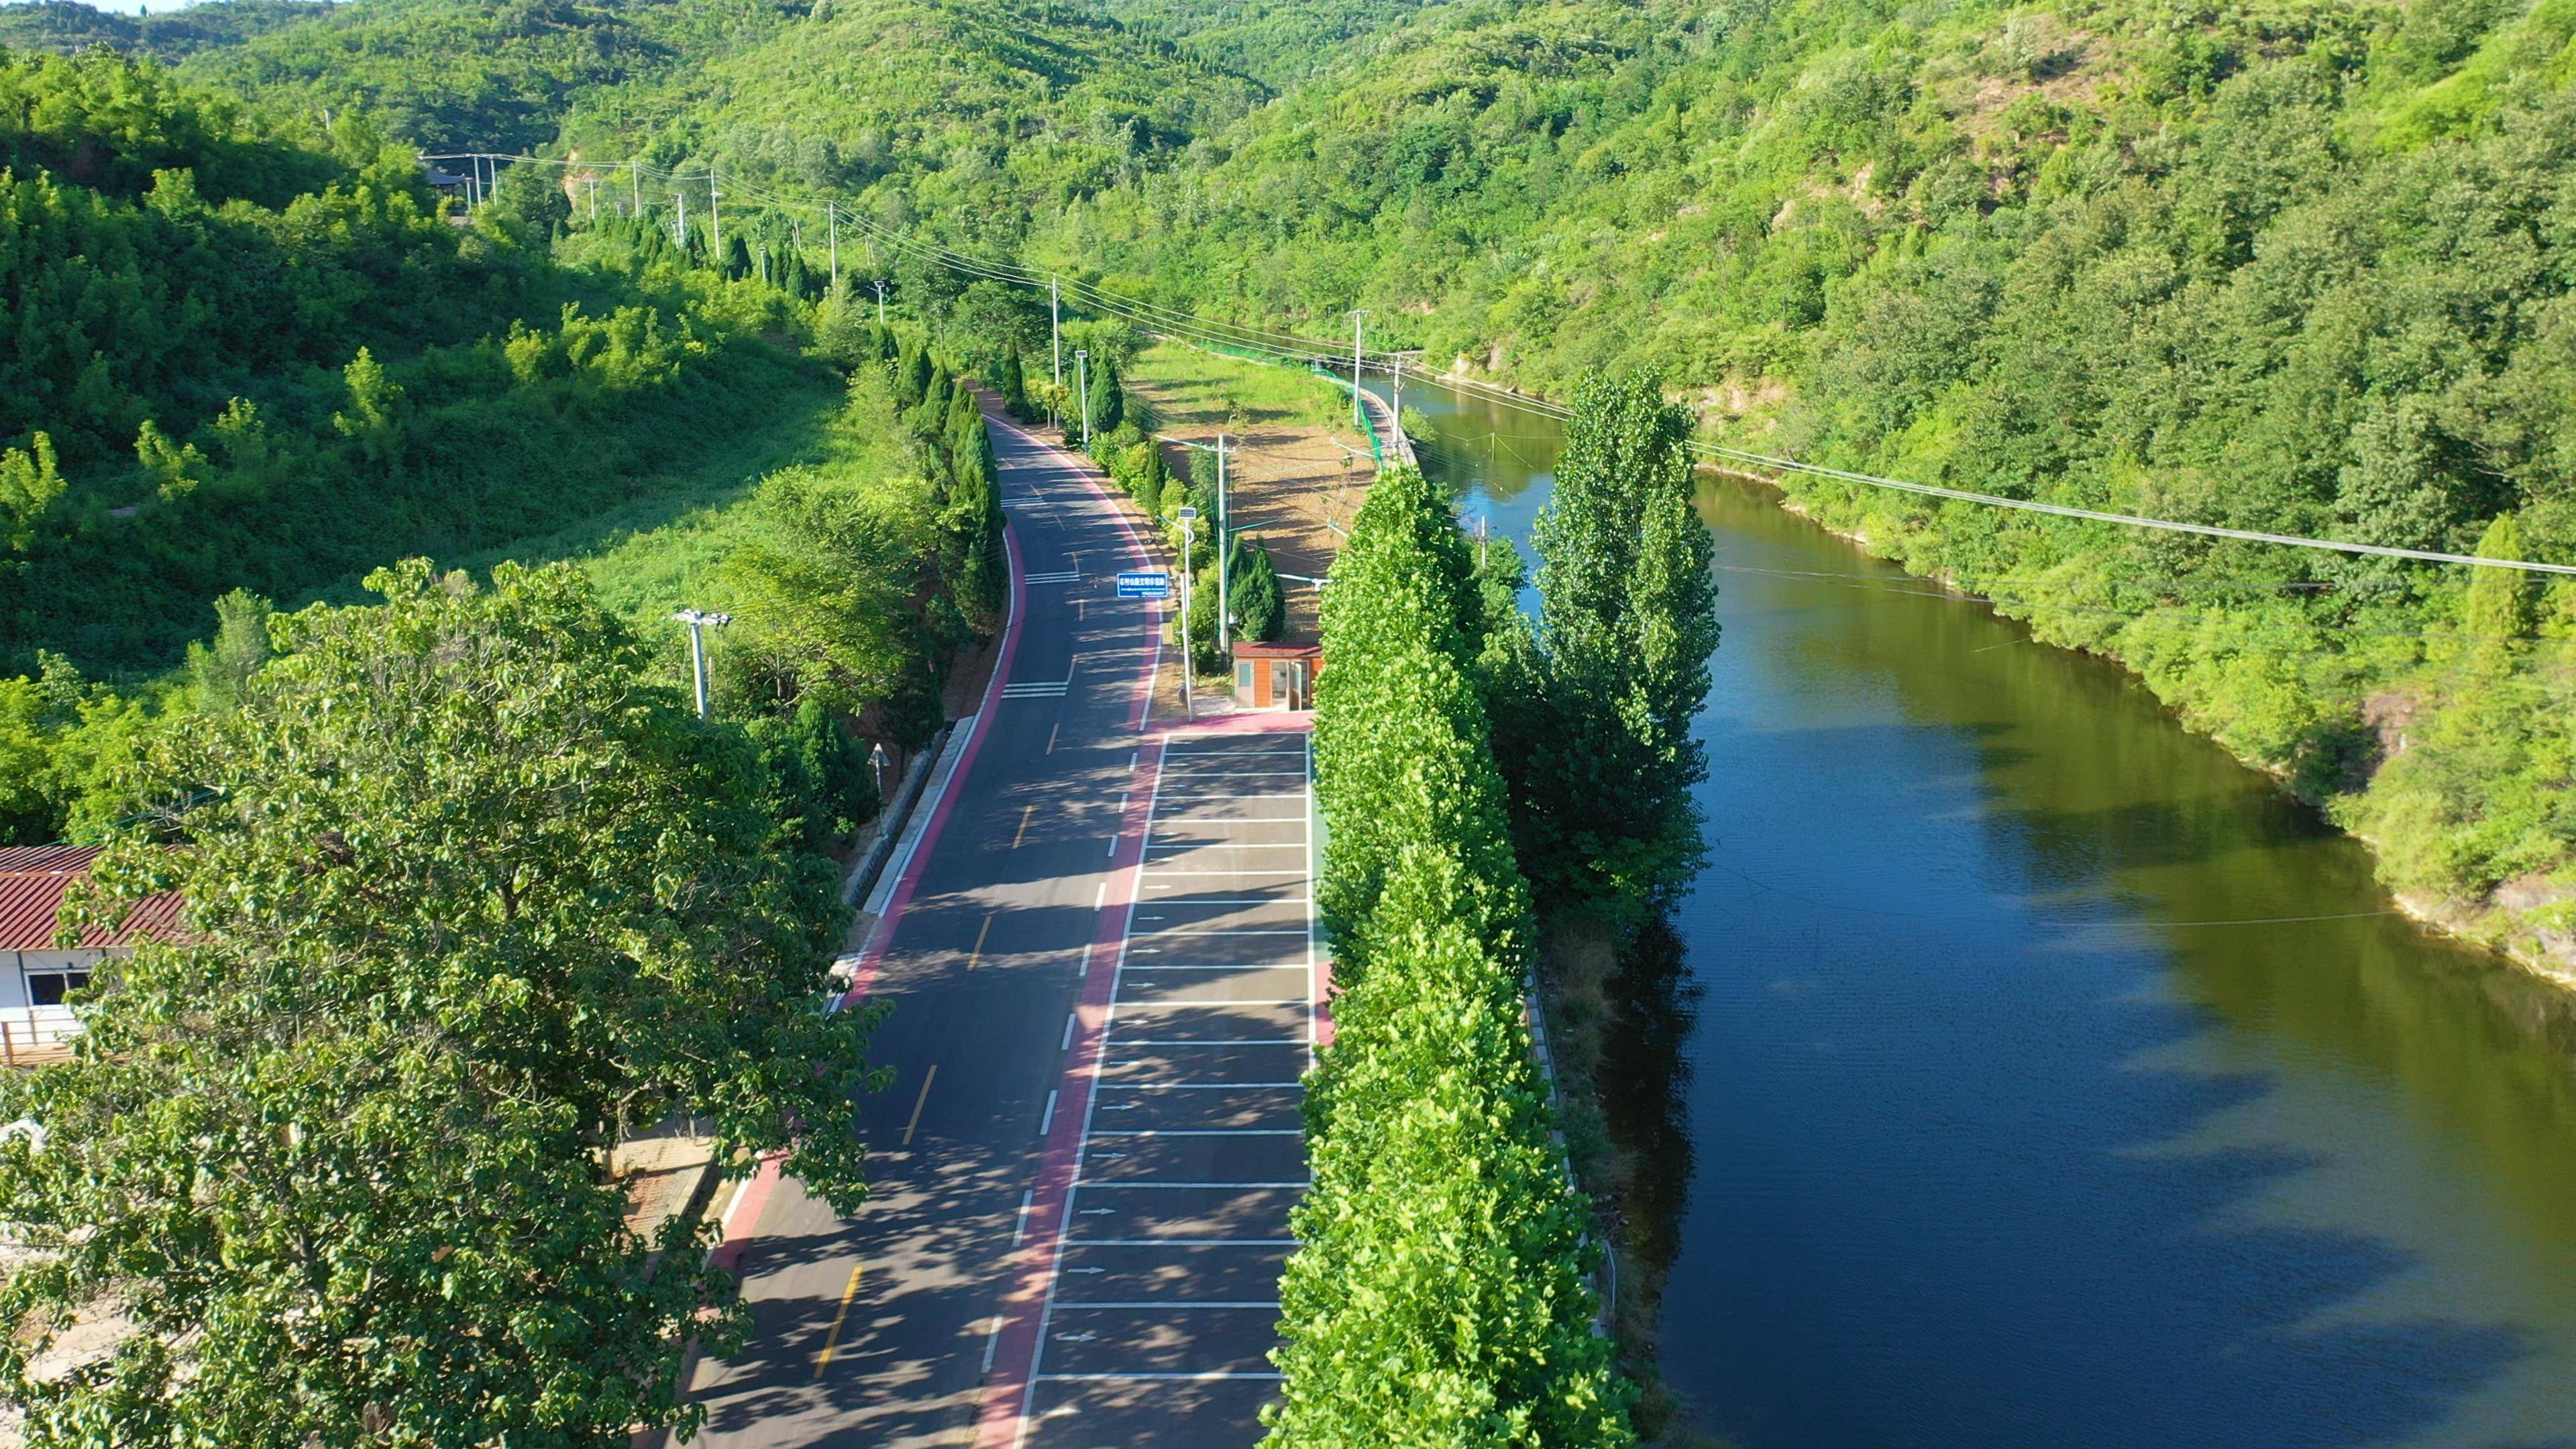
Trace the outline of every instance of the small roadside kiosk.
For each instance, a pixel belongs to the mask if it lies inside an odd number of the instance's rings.
[[[1233,692],[1238,703],[1250,709],[1308,710],[1312,708],[1312,686],[1321,669],[1321,649],[1316,643],[1265,643],[1241,640],[1233,646],[1234,673]]]
[[[177,917],[178,898],[158,895],[142,902],[117,931],[88,926],[72,948],[56,947],[57,914],[72,883],[86,875],[100,848],[93,846],[0,847],[0,1065],[18,1065],[39,1054],[58,1055],[64,1043],[81,1029],[65,999],[68,993],[86,987],[100,962],[129,948],[139,936],[165,934]]]

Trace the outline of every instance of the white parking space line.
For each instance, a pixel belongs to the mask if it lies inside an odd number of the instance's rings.
[[[1285,1377],[1277,1372],[1253,1372],[1209,1371],[1202,1372],[1072,1373],[1044,1373],[1035,1376],[1038,1381],[1057,1382],[1140,1382],[1163,1381],[1211,1382],[1239,1380],[1277,1382]]]
[[[1288,1073],[1312,1065],[1318,1011],[1313,1000],[1314,900],[1307,860],[1312,851],[1311,742],[1207,736],[1166,736],[1147,808],[1135,898],[1119,938],[1109,1001],[1078,1141],[1073,1191],[1085,1205],[1066,1208],[1068,1225],[1137,1211],[1146,1218],[1120,1224],[1129,1234],[1161,1217],[1172,1227],[1210,1229],[1251,1209],[1270,1227],[1279,1207],[1249,1194],[1302,1194],[1310,1179],[1270,1176],[1225,1182],[1226,1149],[1188,1145],[1252,1139],[1304,1139],[1304,1128],[1169,1125],[1129,1130],[1106,1125],[1127,1111],[1152,1110],[1157,1121],[1223,1122],[1251,1112],[1292,1121],[1305,1084]],[[1275,1372],[1124,1369],[1125,1331],[1103,1340],[1088,1326],[1058,1334],[1055,1314],[1095,1310],[1169,1315],[1154,1330],[1239,1360],[1245,1328],[1219,1326],[1229,1317],[1278,1313],[1277,1301],[1224,1298],[1088,1302],[1065,1296],[1067,1249],[1117,1249],[1129,1254],[1122,1269],[1183,1293],[1217,1269],[1183,1251],[1216,1248],[1293,1249],[1294,1237],[1080,1237],[1069,1231],[1056,1244],[1021,1424],[1035,1446],[1053,1444],[1058,1416],[1080,1412],[1060,1403],[1035,1420],[1037,1383],[1278,1382]],[[1305,995],[1186,999],[1208,972],[1306,971]],[[1168,1048],[1295,1048],[1298,1064],[1264,1057],[1165,1058],[1152,1074],[1179,1072],[1189,1081],[1109,1081],[1113,1057],[1122,1073]],[[1150,1033],[1194,1024],[1190,1011],[1219,1013],[1205,1025],[1238,1028],[1303,1018],[1303,1030],[1280,1036],[1158,1036]],[[1048,1372],[1045,1360],[1057,1340],[1091,1345],[1080,1372]],[[1249,924],[1225,926],[1226,910],[1277,906],[1303,915],[1302,924],[1278,925],[1276,915],[1252,915]],[[1115,1161],[1119,1172],[1180,1172],[1182,1178],[1093,1178],[1081,1170]],[[1291,839],[1242,839],[1235,826],[1260,826]],[[1205,958],[1238,952],[1255,959],[1220,965]],[[1259,861],[1270,864],[1204,869],[1214,861]],[[1139,996],[1127,996],[1124,977],[1139,972]],[[1181,907],[1208,907],[1210,913],[1170,918]],[[1107,1150],[1168,1139],[1161,1149]],[[1277,1011],[1270,1020],[1224,1014]],[[1164,953],[1200,961],[1153,961]]]
[[[1248,1189],[1307,1189],[1315,1184],[1302,1177],[1292,1183],[1124,1183],[1116,1178],[1083,1178],[1073,1186],[1085,1186],[1089,1189]],[[1097,1243],[1097,1238],[1084,1238],[1084,1243]]]

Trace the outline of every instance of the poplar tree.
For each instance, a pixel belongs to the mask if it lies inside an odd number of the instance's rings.
[[[1687,882],[1700,857],[1699,818],[1690,790],[1707,776],[1706,756],[1689,731],[1709,684],[1708,661],[1718,643],[1712,543],[1693,512],[1688,412],[1664,401],[1657,376],[1590,377],[1578,388],[1551,499],[1533,529],[1541,603],[1532,707],[1505,712],[1497,746],[1513,785],[1522,857],[1546,904],[1596,909],[1617,925],[1634,925]]]

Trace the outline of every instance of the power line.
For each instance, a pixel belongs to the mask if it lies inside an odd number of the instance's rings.
[[[2125,527],[2418,562],[2508,569],[2576,577],[2576,565],[2494,558],[2262,531],[2112,512],[1897,479],[1691,439],[1685,446],[1700,456],[1773,470],[1944,500]],[[1075,298],[1149,331],[1171,332],[1206,345],[1238,347],[1328,366],[1350,356],[1355,375],[1372,363],[1386,369],[1391,354],[1370,355],[1293,334],[1212,321],[1139,299],[1127,298],[1077,279],[1058,279]],[[916,241],[854,209],[851,219],[877,241],[927,263],[983,279],[1044,289],[1051,279]],[[1572,408],[1470,378],[1426,373],[1432,381],[1533,415],[1571,418]],[[673,174],[638,163],[604,163],[497,153],[467,153],[496,163],[531,161],[558,166],[610,169],[629,165],[668,177]],[[825,212],[825,205],[737,184],[738,193],[771,206]],[[423,160],[463,159],[467,156],[439,156]],[[712,187],[716,175],[711,167],[705,176]]]

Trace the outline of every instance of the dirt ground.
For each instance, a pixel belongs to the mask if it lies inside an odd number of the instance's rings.
[[[1213,443],[1221,431],[1236,448],[1228,468],[1231,522],[1238,531],[1256,534],[1269,550],[1288,607],[1288,640],[1312,641],[1318,627],[1315,587],[1299,580],[1325,577],[1347,527],[1375,474],[1367,440],[1341,411],[1339,428],[1326,423],[1347,400],[1328,383],[1283,369],[1258,369],[1233,360],[1163,343],[1121,380],[1152,413],[1161,432],[1188,441]],[[1190,449],[1167,445],[1166,462],[1178,473],[1187,475]]]

